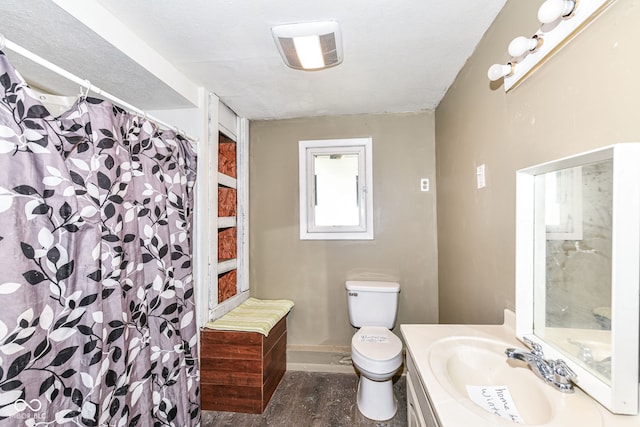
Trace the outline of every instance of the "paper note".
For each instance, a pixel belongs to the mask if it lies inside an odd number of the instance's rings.
[[[500,417],[507,419],[519,424],[523,424],[524,422],[520,415],[510,394],[507,386],[476,386],[466,385],[467,391],[471,400],[489,412]]]
[[[388,337],[387,336],[363,334],[360,338],[361,342],[381,343],[385,343],[389,341]]]

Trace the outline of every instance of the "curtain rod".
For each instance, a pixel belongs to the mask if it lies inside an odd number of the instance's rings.
[[[135,113],[163,127],[174,131],[194,143],[198,141],[198,138],[190,136],[178,128],[148,114],[142,110],[99,88],[91,84],[89,80],[83,79],[52,63],[15,43],[5,38],[4,35],[0,34],[0,50],[8,49],[34,62],[79,85],[87,90],[105,98],[127,110]]]

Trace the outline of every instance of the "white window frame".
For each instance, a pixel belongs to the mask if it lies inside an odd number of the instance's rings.
[[[374,240],[373,217],[373,183],[372,160],[372,137],[364,138],[333,139],[327,140],[299,140],[299,147],[300,231],[300,240]],[[359,158],[359,180],[358,184],[360,201],[359,206],[359,224],[354,226],[315,226],[314,191],[314,155],[319,154],[331,154],[357,153]]]

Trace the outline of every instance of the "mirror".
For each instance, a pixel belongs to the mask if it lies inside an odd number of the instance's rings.
[[[334,140],[312,140],[299,142],[300,192],[300,238],[320,240],[353,239],[373,239],[373,218],[371,148],[371,138],[355,138]]]
[[[576,384],[614,413],[638,414],[638,372],[640,235],[640,144],[629,143],[616,145],[517,171],[516,333],[521,340],[526,337],[541,344],[547,358],[565,360],[578,376]]]
[[[536,205],[535,222],[542,225],[542,233],[533,243],[540,246],[533,254],[544,258],[534,259],[534,264],[545,268],[535,282],[540,282],[534,289],[534,334],[544,338],[566,353],[576,356],[578,363],[609,385],[611,378],[611,288],[613,159],[607,159],[590,164],[552,171],[535,176]]]

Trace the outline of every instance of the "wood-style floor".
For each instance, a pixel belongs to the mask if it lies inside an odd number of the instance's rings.
[[[406,386],[405,377],[401,376],[394,378],[394,393],[398,401],[398,411],[393,419],[381,422],[365,418],[357,409],[356,396],[358,377],[354,374],[287,371],[267,407],[262,415],[207,411],[202,412],[202,427],[258,427],[262,426],[293,427],[403,427],[407,426],[406,397]]]

